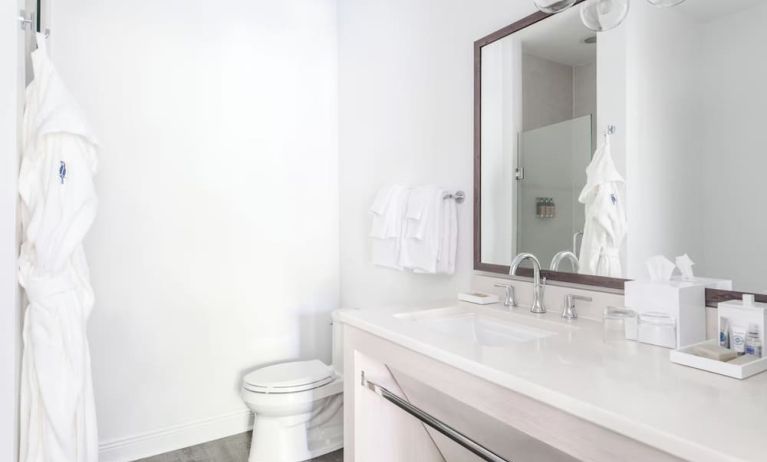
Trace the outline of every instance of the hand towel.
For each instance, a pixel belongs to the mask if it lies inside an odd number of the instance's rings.
[[[414,188],[408,198],[405,228],[400,256],[400,266],[413,271],[424,273],[436,273],[441,240],[441,231],[440,227],[443,207],[443,197],[445,193],[442,189],[432,186],[425,186]]]
[[[399,270],[403,269],[400,263],[401,244],[404,222],[404,215],[407,198],[409,194],[408,188],[400,185],[391,185],[383,187],[379,190],[374,201],[369,210],[373,217],[370,231],[371,245],[371,257],[373,264]]]

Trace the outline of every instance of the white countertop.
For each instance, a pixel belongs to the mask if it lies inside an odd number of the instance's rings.
[[[602,339],[602,324],[584,318],[569,322],[560,319],[558,311],[536,316],[521,307],[509,313],[500,305],[483,306],[454,302],[456,307],[514,322],[555,331],[557,335],[504,347],[487,347],[460,341],[425,328],[412,320],[395,318],[392,314],[423,309],[398,307],[364,310],[343,310],[340,315],[341,321],[514,391],[682,458],[695,461],[767,461],[767,372],[742,381],[670,363],[668,349],[625,341],[606,344]]]

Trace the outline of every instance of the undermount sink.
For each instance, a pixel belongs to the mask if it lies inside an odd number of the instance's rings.
[[[555,332],[516,323],[502,321],[490,316],[462,310],[446,309],[438,309],[409,313],[401,313],[393,315],[399,319],[408,320],[417,324],[428,330],[449,336],[455,340],[478,344],[483,346],[494,347],[502,347],[541,339],[557,334]]]

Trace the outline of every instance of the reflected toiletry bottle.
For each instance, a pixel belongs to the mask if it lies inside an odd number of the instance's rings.
[[[762,357],[762,346],[759,333],[759,327],[755,324],[751,324],[748,331],[745,341],[745,353],[751,355],[758,357]]]
[[[536,201],[536,217],[538,218],[542,218],[543,216],[543,199],[541,198],[537,198]]]
[[[735,351],[740,355],[745,355],[746,329],[738,326],[732,326],[731,331],[730,340],[731,348]]]
[[[730,348],[729,327],[729,323],[726,317],[721,317],[720,322],[719,343],[721,347],[726,348]]]

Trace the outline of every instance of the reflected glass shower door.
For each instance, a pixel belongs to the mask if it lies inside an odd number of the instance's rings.
[[[573,234],[583,230],[585,219],[585,207],[577,201],[586,180],[586,169],[593,155],[592,131],[592,115],[577,118],[523,132],[519,136],[519,164],[524,170],[524,176],[518,182],[517,224],[517,247],[519,252],[530,252],[538,257],[542,265],[548,268],[553,256],[559,251],[572,249]],[[560,269],[564,271],[572,271],[568,263],[564,263]]]

